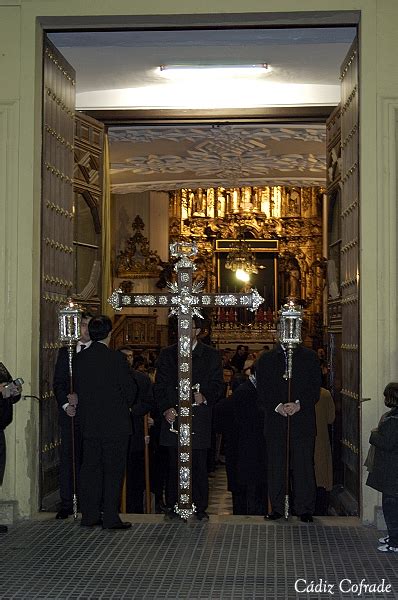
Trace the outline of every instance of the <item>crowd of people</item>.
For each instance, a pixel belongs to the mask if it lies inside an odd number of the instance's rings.
[[[328,426],[334,419],[333,402],[327,389],[320,392],[322,369],[316,353],[300,345],[293,353],[293,376],[289,398],[285,375],[286,354],[280,343],[272,348],[265,346],[256,352],[240,344],[235,352],[229,348],[217,350],[201,339],[202,321],[195,318],[192,341],[192,411],[192,494],[198,520],[208,520],[209,477],[214,477],[216,469],[225,464],[228,486],[232,496],[234,514],[262,515],[272,520],[282,517],[285,492],[286,428],[290,420],[289,477],[293,512],[305,522],[311,522],[316,510],[327,511],[327,493],[332,486],[330,445],[328,441]],[[130,526],[119,517],[121,487],[125,476],[125,507],[127,513],[142,513],[149,488],[155,512],[163,512],[168,520],[178,518],[175,508],[178,500],[178,476],[177,437],[174,426],[178,419],[178,344],[169,346],[158,353],[145,351],[139,353],[128,345],[114,351],[109,348],[113,323],[106,317],[83,313],[81,323],[81,338],[77,344],[73,361],[73,393],[70,384],[67,350],[60,349],[54,375],[54,389],[58,404],[61,436],[60,467],[60,488],[61,504],[56,517],[63,520],[73,513],[73,495],[77,492],[84,527],[100,524],[105,528],[123,529]],[[314,466],[314,453],[327,463]],[[316,420],[321,424],[322,436],[316,436]]]
[[[287,376],[288,368],[287,349],[279,342],[272,348],[265,346],[257,353],[240,344],[234,352],[229,348],[218,351],[199,335],[204,327],[201,319],[194,318],[192,330],[192,492],[196,520],[208,520],[209,480],[219,464],[225,464],[229,491],[232,496],[234,515],[263,515],[270,520],[280,519],[286,512],[286,497],[291,505],[291,512],[307,523],[313,522],[313,514],[328,514],[328,494],[333,484],[332,456],[328,429],[335,419],[334,401],[326,387],[328,366],[323,348],[316,352],[299,344],[293,351],[291,376]],[[168,520],[177,519],[178,483],[177,429],[173,427],[178,417],[178,343],[163,349],[157,355],[154,351],[137,354],[129,345],[110,350],[112,323],[108,316],[83,313],[81,319],[81,335],[74,352],[72,381],[67,348],[60,348],[55,368],[53,386],[59,410],[59,425],[61,437],[59,478],[61,503],[55,518],[66,519],[77,509],[73,502],[78,498],[82,527],[101,526],[105,529],[128,529],[132,523],[120,520],[121,493],[124,477],[126,484],[126,513],[144,513],[144,492],[154,497],[154,512],[163,512]],[[380,552],[398,552],[398,538],[396,469],[398,413],[398,383],[391,382],[384,390],[385,404],[390,409],[370,435],[370,450],[366,463],[369,473],[367,484],[382,493],[384,514],[388,530],[387,537],[380,538]],[[0,362],[0,486],[3,480],[6,454],[4,429],[13,421],[13,405],[21,398],[23,380],[13,380],[5,366]],[[0,525],[0,533],[8,532],[6,525]]]

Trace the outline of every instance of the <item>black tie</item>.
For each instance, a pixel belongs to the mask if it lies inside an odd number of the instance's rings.
[[[82,344],[80,346],[80,351],[84,351],[82,350],[86,349],[86,345]]]

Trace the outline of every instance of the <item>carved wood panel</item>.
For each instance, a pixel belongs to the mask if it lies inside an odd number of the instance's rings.
[[[358,46],[355,40],[341,68],[341,90],[342,94],[341,107],[341,268],[342,340],[341,348],[342,362],[342,458],[344,466],[344,487],[359,501],[359,442],[360,402],[359,359],[359,165],[358,161],[359,151],[358,73]]]
[[[76,111],[75,117],[74,162],[75,225],[74,232],[75,267],[75,281],[76,287],[74,297],[88,310],[96,313],[101,305],[102,287],[101,283],[102,261],[101,245],[103,184],[103,159],[104,125],[96,120]]]
[[[57,408],[52,389],[54,366],[59,346],[58,337],[58,305],[65,300],[73,287],[73,161],[75,89],[75,71],[46,37],[44,43],[43,76],[43,138],[42,171],[41,246],[41,299],[40,332],[40,391],[41,479],[40,494],[41,508],[49,508],[53,506],[54,494],[58,487],[58,451],[59,441]]]

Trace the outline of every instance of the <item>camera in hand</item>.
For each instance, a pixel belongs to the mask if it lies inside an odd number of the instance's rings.
[[[9,387],[12,383],[13,384],[17,386],[22,387],[22,386],[24,382],[23,378],[15,378],[17,379],[11,381],[4,385],[5,388]],[[21,396],[22,395],[18,394],[14,396],[9,397],[12,404],[14,404],[18,402],[20,400]]]
[[[21,386],[25,383],[24,382],[23,378],[16,378],[16,379],[4,385],[5,389],[6,388],[12,384],[16,385],[17,386]]]

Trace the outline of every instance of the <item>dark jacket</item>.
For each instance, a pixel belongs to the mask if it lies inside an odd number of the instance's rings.
[[[13,420],[13,405],[21,398],[21,394],[8,398],[4,398],[0,392],[0,430],[4,430]],[[8,371],[2,363],[0,363],[1,367],[0,372],[0,383],[4,384],[12,382],[12,377]]]
[[[3,398],[2,394],[0,394],[0,430],[4,430],[13,420],[13,406],[11,398]]]
[[[69,356],[67,347],[61,347],[58,353],[54,371],[53,384],[53,388],[58,407],[58,417],[59,425],[69,428],[71,427],[71,419],[62,408],[68,401],[67,396],[71,390],[71,386],[69,370]],[[73,358],[76,354],[76,350],[73,348]],[[75,425],[78,420],[78,415],[75,420]]]
[[[315,352],[300,345],[293,351],[293,359],[290,401],[300,400],[300,411],[290,418],[290,425],[291,439],[300,439],[316,435],[316,425],[315,406],[320,394],[321,377],[318,358]],[[263,353],[257,361],[256,372],[258,399],[259,407],[265,412],[264,433],[267,439],[284,436],[286,431],[288,419],[275,412],[276,406],[280,403],[285,403],[289,401],[288,394],[288,382],[284,377],[286,366],[285,353],[279,344],[272,351]]]
[[[133,391],[133,404],[130,410],[132,425],[132,436],[130,442],[130,451],[133,452],[143,450],[145,446],[144,433],[144,416],[150,412],[154,411],[154,400],[153,396],[152,383],[148,375],[130,368],[130,373]]]
[[[198,341],[196,346],[192,353],[192,385],[200,383],[200,391],[206,398],[207,404],[193,407],[192,426],[193,430],[192,443],[193,449],[202,449],[210,447],[211,439],[212,407],[222,395],[223,389],[223,381],[221,357],[217,350]],[[175,407],[178,413],[178,366],[177,343],[162,350],[158,358],[155,384],[154,389],[155,399],[158,405],[161,416],[168,408]],[[177,446],[177,435],[169,431],[171,425],[162,417],[160,444],[166,446]],[[178,419],[173,426],[177,429]]]
[[[100,342],[92,342],[91,346],[83,352],[76,354],[73,363],[73,373],[74,389],[78,396],[78,405],[77,412],[79,416],[82,438],[105,438],[131,434],[132,429],[129,409],[132,405],[134,400],[132,383],[127,362],[119,352],[110,349],[104,344]]]
[[[249,485],[258,484],[266,482],[266,451],[265,440],[263,435],[264,421],[264,414],[259,410],[257,402],[257,392],[255,387],[252,382],[249,380],[237,388],[232,397],[234,419],[237,429],[237,480],[240,485]]]
[[[366,484],[375,489],[388,495],[394,496],[398,496],[398,407],[395,407],[383,416],[376,430],[371,432],[369,443],[375,447],[374,461],[372,469],[368,476]]]

